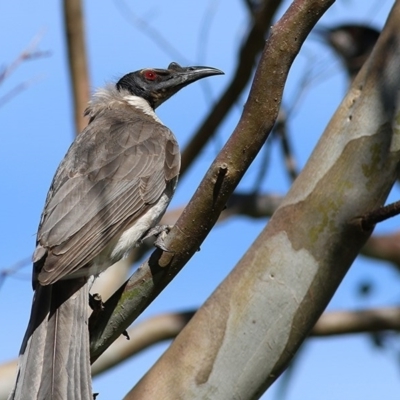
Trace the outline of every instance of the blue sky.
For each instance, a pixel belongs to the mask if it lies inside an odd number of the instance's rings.
[[[51,56],[23,63],[0,87],[0,97],[20,83],[34,79],[35,83],[0,108],[1,134],[2,145],[0,149],[1,195],[0,203],[2,227],[0,234],[1,252],[0,269],[8,267],[32,254],[37,226],[46,194],[54,172],[73,138],[74,132],[63,26],[62,8],[58,2],[31,2],[17,0],[0,4],[0,22],[3,40],[1,63],[10,64],[39,32],[45,31],[38,49],[51,52]],[[224,0],[201,2],[176,1],[172,2],[135,2],[127,0],[126,4],[176,48],[178,54],[155,42],[136,25],[129,22],[129,15],[117,1],[101,2],[91,0],[85,2],[87,46],[92,89],[119,78],[125,73],[149,66],[165,68],[171,61],[217,67],[227,74],[197,83],[183,90],[157,110],[159,117],[176,135],[182,148],[207,112],[207,103],[218,96],[230,81],[237,58],[237,48],[246,34],[247,14],[243,1]],[[313,339],[307,342],[303,350],[287,395],[287,400],[352,399],[397,399],[400,387],[399,368],[394,353],[377,351],[366,334],[343,338]],[[240,217],[223,223],[215,228],[197,253],[175,280],[146,311],[141,319],[163,312],[198,307],[229,272],[267,222]],[[303,165],[346,90],[346,79],[336,59],[317,41],[309,40],[305,45],[290,74],[284,104],[291,104],[300,80],[311,63],[321,63],[326,69],[326,77],[308,91],[290,124],[291,138],[299,164]],[[333,310],[396,304],[398,297],[398,274],[391,267],[364,259],[356,261],[329,306]],[[4,322],[0,334],[0,362],[13,358],[17,355],[29,316],[32,295],[30,279],[31,266],[27,267],[6,280],[0,290],[0,319]],[[100,392],[100,400],[121,398],[154,362],[168,344],[160,344],[94,380],[94,392]],[[181,181],[170,208],[185,204],[190,198],[210,163],[237,123],[246,96],[243,96],[190,171]],[[321,22],[329,26],[346,22],[372,23],[376,27],[382,26],[392,2],[356,0],[338,0]],[[276,144],[271,153],[271,167],[262,187],[265,192],[285,193],[289,185]],[[357,284],[362,279],[375,280],[374,297],[365,302],[355,295]],[[254,187],[260,160],[256,160],[240,185],[243,190]],[[377,228],[379,233],[397,229],[398,218]],[[274,386],[263,398],[275,399],[276,390]],[[399,199],[399,189],[392,192],[392,199]],[[209,17],[205,24],[207,9]]]

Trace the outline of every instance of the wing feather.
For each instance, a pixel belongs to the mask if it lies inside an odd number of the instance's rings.
[[[42,283],[52,283],[69,275],[86,266],[117,237],[158,201],[166,189],[168,182],[176,179],[179,171],[180,161],[178,145],[171,131],[161,124],[149,118],[141,118],[129,107],[131,115],[128,121],[126,110],[110,108],[99,114],[77,138],[72,145],[57,171],[50,189],[40,223],[37,242],[39,247],[47,250],[45,261],[40,264],[39,279]]]

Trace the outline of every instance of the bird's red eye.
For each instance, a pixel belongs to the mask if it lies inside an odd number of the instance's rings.
[[[144,76],[147,80],[154,81],[156,79],[157,75],[153,70],[145,70],[144,72]]]

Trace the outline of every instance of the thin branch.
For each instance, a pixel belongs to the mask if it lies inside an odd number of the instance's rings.
[[[44,34],[44,29],[35,36],[29,44],[19,55],[11,64],[4,68],[0,75],[0,85],[20,66],[20,64],[26,61],[49,56],[51,53],[47,51],[40,51],[36,49],[42,39]]]
[[[3,96],[0,97],[0,108],[2,107],[11,100],[22,92],[29,88],[29,87],[43,79],[40,75],[29,80],[25,81],[21,83],[16,86]]]
[[[208,42],[209,36],[211,32],[211,25],[214,17],[215,17],[217,9],[220,5],[220,1],[210,0],[207,8],[203,17],[198,36],[197,41],[197,54],[196,59],[198,65],[206,65],[206,51],[208,48]],[[214,101],[213,94],[211,88],[211,83],[207,80],[201,80],[200,83],[204,96],[205,100],[208,104],[212,104]]]
[[[7,277],[11,276],[15,277],[16,273],[31,263],[31,257],[27,257],[14,263],[14,264],[1,270],[0,271],[0,288],[4,283]]]
[[[295,180],[298,174],[296,166],[296,162],[294,156],[290,143],[289,138],[287,123],[287,116],[285,112],[281,109],[275,127],[274,132],[280,140],[283,156],[287,172],[291,181]]]
[[[122,336],[114,342],[112,346],[92,365],[92,374],[95,375],[102,373],[132,356],[157,343],[175,338],[192,317],[196,310],[190,310],[186,311],[157,315],[141,322],[128,329],[129,340]]]
[[[384,221],[395,216],[399,215],[400,211],[400,201],[395,202],[371,211],[364,215],[360,217],[361,219],[361,225],[363,229],[367,231],[373,229],[376,224]]]
[[[83,115],[85,109],[88,103],[90,94],[89,85],[89,78],[87,65],[85,41],[84,28],[84,21],[81,0],[64,0],[64,14],[65,30],[68,52],[68,59],[71,82],[73,90],[74,112],[75,129],[77,133],[81,132],[85,127],[87,123]]]
[[[33,60],[49,56],[51,53],[47,51],[40,51],[36,49],[42,38],[44,34],[44,31],[42,31],[37,34],[29,44],[18,56],[12,63],[2,69],[0,73],[0,86],[23,62]],[[39,81],[42,77],[36,77],[29,80],[23,82],[19,84],[12,89],[4,95],[0,97],[0,108],[30,86],[35,83]]]
[[[400,307],[388,307],[386,308],[378,308],[365,310],[328,312],[322,315],[312,330],[310,335],[315,337],[342,335],[390,330],[400,331]]]
[[[273,143],[273,140],[269,140],[264,144],[263,148],[260,153],[260,164],[257,169],[257,173],[254,182],[253,193],[257,194],[260,192],[262,184],[267,174],[268,169],[271,158],[271,152]],[[274,131],[273,131],[271,139],[275,138],[274,137]],[[279,114],[277,120],[277,122],[279,118]]]

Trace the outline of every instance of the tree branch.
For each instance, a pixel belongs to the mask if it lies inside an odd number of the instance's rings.
[[[368,241],[363,248],[362,253],[363,255],[380,260],[389,262],[393,263],[395,267],[399,270],[400,268],[400,232],[396,232],[386,235],[375,235],[370,237]]]
[[[68,56],[69,68],[73,92],[74,106],[73,104],[76,133],[80,133],[88,124],[83,115],[84,111],[87,106],[89,99],[89,80],[87,66],[84,30],[84,23],[81,0],[64,0],[64,13],[65,31],[68,50]]]
[[[138,323],[128,330],[129,340],[122,336],[117,339],[112,345],[92,366],[92,374],[97,375],[109,369],[130,357],[147,348],[157,343],[167,340],[175,338],[195,313],[195,310],[187,310],[189,311],[163,314],[152,317]]]
[[[39,32],[34,38],[28,46],[22,51],[14,61],[5,67],[2,68],[0,74],[0,85],[19,67],[21,63],[32,60],[36,60],[36,59],[49,56],[50,52],[46,52],[37,50],[38,45],[42,38],[44,32]],[[0,108],[4,106],[8,102],[24,90],[34,83],[41,79],[39,77],[35,77],[21,83],[16,86],[5,94],[0,97]]]
[[[352,311],[337,311],[324,313],[317,322],[311,332],[311,336],[321,337],[322,336],[330,336],[361,333],[367,333],[388,330],[400,331],[400,307],[388,307],[386,308],[380,308]]]

